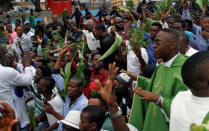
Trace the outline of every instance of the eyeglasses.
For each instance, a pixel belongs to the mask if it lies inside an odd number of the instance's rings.
[[[155,40],[152,42],[155,43],[158,45],[165,44],[164,42],[160,42]]]

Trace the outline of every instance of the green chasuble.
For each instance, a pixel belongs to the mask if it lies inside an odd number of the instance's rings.
[[[138,78],[136,88],[137,88],[141,87],[142,89],[147,90],[160,95],[163,97],[162,103],[164,111],[168,117],[169,119],[170,113],[170,108],[171,102],[172,100],[179,91],[183,91],[188,90],[186,86],[183,82],[181,75],[181,69],[183,64],[188,57],[185,56],[180,54],[175,58],[170,67],[167,67],[162,64],[159,65],[155,71],[150,79],[144,78],[146,77],[138,76]],[[153,102],[143,101],[138,98],[140,97],[135,94],[134,97],[133,105],[132,106],[132,110],[130,118],[129,123],[136,127],[139,131],[168,131],[169,129],[168,125],[170,124],[166,121],[165,115],[162,112],[160,107]]]

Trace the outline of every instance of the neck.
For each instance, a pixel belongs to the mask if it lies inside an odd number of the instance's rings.
[[[80,94],[74,97],[71,97],[71,105],[75,103],[75,102],[82,94],[81,92]]]
[[[163,58],[163,62],[166,62],[170,60],[176,55],[179,53],[176,51],[174,52],[173,52],[168,56],[165,58]]]
[[[48,100],[46,101],[50,101],[51,100],[52,92],[47,92],[43,93],[43,96]]]
[[[200,97],[209,97],[209,88],[205,90],[194,91],[191,93],[195,96]]]

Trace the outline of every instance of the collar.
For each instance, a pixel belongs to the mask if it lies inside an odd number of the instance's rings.
[[[180,53],[177,54],[172,58],[168,61],[167,62],[163,62],[163,65],[167,67],[170,67],[173,62],[175,59],[179,54]]]

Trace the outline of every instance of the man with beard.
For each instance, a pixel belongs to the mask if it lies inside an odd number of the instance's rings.
[[[114,42],[114,38],[109,34],[108,33],[104,25],[102,24],[98,24],[94,29],[94,35],[96,39],[100,40],[100,47],[102,47],[98,49],[99,51],[102,55],[112,46]],[[114,55],[116,54],[114,53],[110,55],[105,59],[104,60],[104,69],[108,69],[108,65],[109,63],[113,63],[115,60]]]

